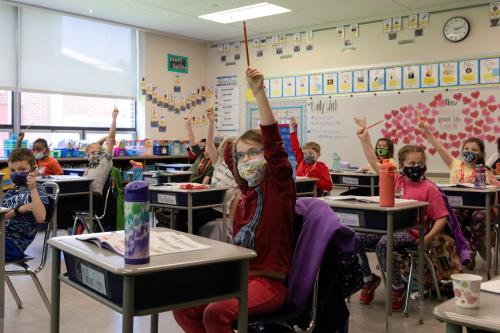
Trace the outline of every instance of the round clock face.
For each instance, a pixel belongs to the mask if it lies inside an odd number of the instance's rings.
[[[460,17],[453,17],[446,22],[443,29],[443,32],[446,39],[452,42],[459,42],[465,39],[468,35],[470,31],[470,25],[468,21],[464,18]]]

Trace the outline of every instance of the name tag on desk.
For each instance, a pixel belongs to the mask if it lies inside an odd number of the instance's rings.
[[[105,278],[104,273],[98,271],[88,266],[83,263],[80,264],[82,279],[82,283],[86,286],[95,291],[103,295],[108,296],[107,291]]]
[[[144,181],[148,184],[152,185],[157,184],[157,178],[153,177],[144,177]]]
[[[347,177],[343,176],[342,179],[342,183],[352,185],[359,185],[359,179],[357,178],[351,177]]]
[[[340,212],[336,212],[336,214],[340,221],[343,225],[355,227],[359,227],[359,216],[356,214],[344,213]]]
[[[448,195],[447,197],[448,201],[451,206],[462,206],[463,204],[463,200],[462,196],[452,196]]]
[[[164,194],[159,193],[157,197],[158,198],[158,202],[164,204],[177,205],[176,195]]]

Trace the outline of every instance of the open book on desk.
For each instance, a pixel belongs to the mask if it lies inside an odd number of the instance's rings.
[[[461,183],[457,184],[445,183],[436,183],[437,186],[441,188],[470,188],[474,189],[476,188],[475,186],[473,183]],[[487,189],[496,188],[496,186],[494,185],[486,185],[486,187],[482,188],[477,188],[478,189]]]
[[[493,293],[499,295],[500,295],[500,279],[495,279],[497,280],[492,280],[485,282],[481,283],[481,285],[480,289],[483,291]]]
[[[346,196],[330,196],[324,197],[322,198],[328,202],[341,201],[350,201],[350,200],[354,201],[370,203],[377,203],[381,202],[379,196],[355,196],[350,195]],[[415,202],[417,200],[395,198],[395,204],[398,204],[411,202]]]
[[[150,256],[169,254],[206,249],[210,247],[206,245],[196,242],[187,236],[173,232],[151,230],[149,235],[150,239]],[[124,256],[125,250],[125,236],[123,231],[116,232],[110,232],[104,233],[83,235],[75,238],[82,241],[91,242],[100,247],[113,252],[121,256]]]

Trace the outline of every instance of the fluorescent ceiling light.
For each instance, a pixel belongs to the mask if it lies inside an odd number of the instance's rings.
[[[213,21],[224,24],[247,20],[262,17],[274,15],[288,12],[292,11],[289,9],[275,5],[265,2],[253,5],[241,7],[223,11],[208,14],[199,16],[200,18]]]

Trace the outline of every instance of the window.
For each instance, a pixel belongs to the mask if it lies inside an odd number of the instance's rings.
[[[47,142],[51,148],[61,148],[65,147],[67,143],[71,140],[77,143],[81,140],[81,132],[77,131],[68,132],[60,131],[26,131],[24,140],[28,140],[30,147],[36,139],[40,138],[44,138]]]
[[[87,143],[92,143],[97,141],[107,135],[107,132],[86,132],[85,135],[85,139]],[[135,140],[135,133],[130,132],[128,133],[123,133],[117,132],[116,135],[116,142],[118,143],[122,140]]]
[[[68,127],[87,128],[97,127],[104,128],[109,128],[111,123],[111,115],[112,111],[115,106],[121,111],[117,119],[117,128],[130,129],[135,129],[135,101],[128,99],[104,98],[80,96],[23,92],[21,96],[21,120],[22,126]]]
[[[0,90],[0,125],[12,125],[12,94],[10,91]]]

